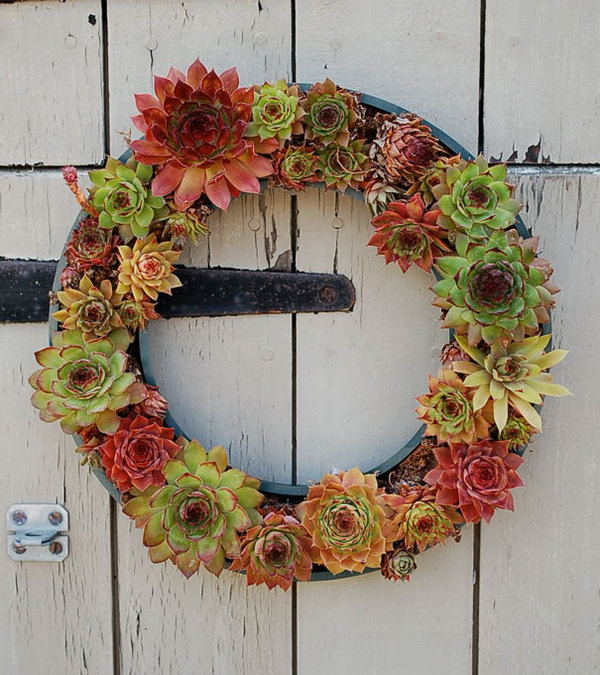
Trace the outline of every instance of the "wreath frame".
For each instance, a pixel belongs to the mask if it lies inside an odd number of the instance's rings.
[[[385,474],[399,465],[411,455],[425,437],[426,426],[422,425],[401,448],[377,466],[365,473],[378,475]],[[305,497],[308,490],[308,484],[290,484],[260,480],[260,493],[292,500]],[[434,138],[438,141],[449,151],[455,153],[468,162],[475,157],[450,136],[426,120],[420,118],[421,123],[429,129]],[[367,94],[355,92],[360,96],[360,103],[376,112],[387,113],[398,116],[410,114],[408,110],[384,99]],[[143,331],[138,331],[136,338],[139,354],[139,360],[142,371],[142,383],[157,386],[151,367],[143,366],[149,362],[148,355],[149,336]],[[327,569],[313,568],[311,580],[316,581],[355,576],[375,571],[380,568],[368,567],[359,572],[345,570],[334,574]],[[92,467],[93,472],[115,500],[119,503],[123,502],[122,495],[100,467]],[[188,439],[193,438],[183,430],[169,410],[164,417],[164,423],[175,430],[177,435]],[[53,292],[61,289],[61,274],[67,264],[64,250],[57,267],[53,285]],[[532,235],[518,214],[512,226],[524,240]],[[363,202],[364,197],[362,192],[349,187],[344,193]],[[547,322],[541,323],[539,335],[548,335],[551,331],[551,318]],[[58,323],[52,315],[52,306],[49,321],[50,337],[58,327]],[[81,210],[71,229],[71,234],[88,214]],[[298,83],[298,87],[304,94],[316,85],[309,83]],[[126,162],[133,154],[129,149],[119,157],[119,161]],[[523,445],[510,451],[522,456],[527,446]],[[309,186],[324,189],[323,183],[314,183]],[[261,192],[265,189],[267,183],[263,180],[261,184]],[[454,331],[450,328],[450,340],[454,335]],[[434,267],[432,272],[439,278]]]

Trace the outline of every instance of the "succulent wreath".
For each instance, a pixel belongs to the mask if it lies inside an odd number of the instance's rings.
[[[60,325],[49,346],[34,354],[41,368],[31,376],[32,401],[45,422],[59,421],[65,433],[77,435],[82,460],[103,475],[123,504],[123,510],[143,531],[143,541],[153,562],[172,561],[187,578],[202,566],[218,577],[224,567],[245,572],[247,583],[288,589],[292,582],[379,569],[386,579],[409,580],[418,553],[459,535],[461,524],[490,521],[496,509],[513,509],[512,489],[523,484],[517,472],[526,443],[543,427],[538,410],[545,397],[570,394],[546,372],[565,357],[564,349],[549,350],[549,309],[554,305],[551,264],[537,256],[538,239],[530,237],[517,214],[521,208],[506,180],[507,167],[474,157],[422,119],[395,106],[382,109],[374,98],[341,88],[329,79],[311,86],[279,82],[241,88],[235,67],[219,74],[195,60],[185,74],[174,68],[154,81],[155,95],[136,94],[137,115],[131,119],[144,138],[129,142],[129,153],[88,174],[92,184],[88,196],[79,188],[76,169],[66,166],[63,177],[82,208],[66,246],[52,316]],[[329,474],[291,496],[260,492],[261,481],[230,465],[224,446],[207,450],[196,440],[174,436],[166,401],[155,386],[144,382],[141,366],[130,352],[139,331],[157,317],[156,297],[181,285],[174,268],[184,245],[208,234],[207,216],[243,193],[258,193],[266,177],[271,185],[297,191],[313,184],[361,195],[373,213],[374,234],[367,244],[404,272],[412,265],[435,275],[431,289],[452,339],[442,350],[440,371],[429,379],[428,392],[418,397],[417,417],[425,424],[406,456],[377,473],[354,468]]]

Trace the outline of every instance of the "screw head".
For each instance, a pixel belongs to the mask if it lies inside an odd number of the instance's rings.
[[[13,550],[16,554],[21,555],[25,553],[27,549],[25,546],[19,545],[17,543],[13,543]]]
[[[27,521],[27,516],[25,512],[21,510],[17,510],[12,513],[12,520],[14,524],[19,526],[24,525]]]
[[[48,519],[51,524],[57,526],[55,525],[59,525],[63,520],[63,517],[61,513],[57,511],[53,511],[48,515]]]
[[[61,554],[63,550],[63,546],[60,542],[54,541],[56,542],[52,542],[49,546],[49,550],[52,554],[57,555]]]
[[[325,285],[321,288],[319,292],[319,296],[322,302],[329,304],[334,302],[337,298],[337,291],[333,287]]]

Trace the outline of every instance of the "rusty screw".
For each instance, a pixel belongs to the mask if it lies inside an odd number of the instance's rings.
[[[20,510],[19,510],[12,512],[12,519],[15,524],[15,525],[19,526],[24,525],[27,521],[27,516],[25,512]]]
[[[53,555],[57,555],[61,554],[63,550],[63,546],[60,542],[54,541],[56,542],[52,542],[49,546],[49,550]]]
[[[319,292],[319,296],[322,302],[329,304],[333,303],[337,298],[337,291],[333,287],[325,285],[321,288]]]
[[[59,525],[62,522],[63,518],[61,513],[57,511],[53,511],[48,515],[48,519],[51,524],[55,526]]]
[[[13,550],[16,554],[21,555],[25,553],[27,549],[26,547],[13,543]]]

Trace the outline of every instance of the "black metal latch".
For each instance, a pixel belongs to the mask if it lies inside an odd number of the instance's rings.
[[[7,510],[7,551],[10,558],[17,561],[38,562],[61,562],[69,555],[69,539],[66,533],[69,528],[69,515],[65,507],[59,504],[14,504]]]

